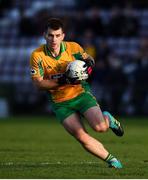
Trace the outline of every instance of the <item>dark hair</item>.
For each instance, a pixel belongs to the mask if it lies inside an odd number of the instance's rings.
[[[57,18],[51,18],[49,19],[48,19],[45,25],[44,31],[47,31],[49,27],[50,28],[54,30],[57,30],[61,28],[63,32],[64,30],[64,26],[61,20]]]

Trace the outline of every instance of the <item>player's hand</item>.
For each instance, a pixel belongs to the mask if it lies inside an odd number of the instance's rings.
[[[84,60],[86,64],[83,66],[88,68],[86,70],[89,76],[91,75],[94,68],[95,62],[94,64],[94,59],[92,57],[88,57],[88,58]]]
[[[72,78],[67,76],[67,73],[64,73],[59,79],[58,77],[58,82],[60,85],[69,84],[75,84],[73,85],[78,84],[81,82],[77,79],[79,78]]]

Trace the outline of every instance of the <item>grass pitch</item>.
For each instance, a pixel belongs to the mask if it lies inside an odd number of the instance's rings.
[[[101,141],[108,150],[114,155],[120,159],[124,167],[123,169],[111,169],[107,167],[107,164],[86,152],[76,140],[68,134],[58,122],[54,118],[48,117],[18,117],[14,118],[4,119],[0,120],[0,178],[15,178],[19,179],[24,178],[26,179],[31,178],[42,179],[46,178],[50,179],[73,178],[96,179],[105,178],[109,179],[118,178],[123,178],[121,179],[130,178],[137,179],[148,178],[148,119],[141,118],[137,119],[121,118],[125,131],[125,135],[121,138],[114,135],[111,130],[102,134],[94,132],[87,126],[89,133]]]

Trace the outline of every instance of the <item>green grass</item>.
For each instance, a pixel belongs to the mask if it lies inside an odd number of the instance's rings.
[[[8,179],[9,178],[26,178],[43,178],[53,179],[60,178],[74,178],[94,179],[107,178],[123,178],[121,179],[130,178],[136,179],[148,178],[148,119],[141,118],[133,119],[122,119],[125,129],[125,136],[121,138],[114,135],[111,131],[101,134],[94,132],[87,126],[89,133],[101,141],[108,150],[119,158],[125,167],[119,170],[117,169],[111,169],[107,167],[106,163],[86,152],[77,141],[67,133],[57,121],[50,117],[18,117],[16,118],[11,118],[3,120],[0,120],[0,178]]]

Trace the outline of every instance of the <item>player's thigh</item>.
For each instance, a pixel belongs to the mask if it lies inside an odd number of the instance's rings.
[[[83,139],[83,138],[87,133],[83,124],[80,119],[80,116],[76,113],[75,113],[71,115],[64,120],[62,124],[63,124],[64,128],[72,135],[79,140]]]
[[[91,107],[84,112],[84,116],[87,120],[90,125],[94,130],[102,132],[102,131],[106,131],[108,128],[107,124],[104,118],[101,110],[99,106],[93,106],[95,107]]]

